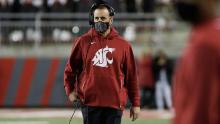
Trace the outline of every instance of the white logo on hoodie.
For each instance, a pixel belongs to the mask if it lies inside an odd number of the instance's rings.
[[[113,62],[113,58],[109,59],[108,59],[106,55],[108,54],[106,53],[111,53],[111,55],[114,50],[115,52],[115,48],[109,48],[107,45],[105,48],[101,49],[98,50],[95,55],[93,59],[92,58],[93,64],[93,65],[101,67],[108,67],[108,64],[112,64]]]

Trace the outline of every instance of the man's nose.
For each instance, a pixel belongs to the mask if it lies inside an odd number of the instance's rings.
[[[102,19],[100,18],[98,18],[98,21],[102,21]]]

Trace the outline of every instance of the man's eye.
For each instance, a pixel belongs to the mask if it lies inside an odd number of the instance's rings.
[[[101,17],[101,20],[105,20],[106,18],[105,17]]]

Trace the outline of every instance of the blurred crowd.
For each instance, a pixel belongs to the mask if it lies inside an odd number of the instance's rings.
[[[40,12],[88,12],[93,2],[92,0],[0,0],[0,12],[33,12],[31,13]],[[158,6],[165,5],[170,3],[170,0],[104,0],[106,1],[114,8],[116,12],[132,12],[130,13],[139,12],[145,12],[147,13],[154,12],[156,6]]]
[[[158,50],[160,51],[157,51],[156,55],[153,56],[151,52],[146,53],[145,51],[140,58],[137,63],[138,67],[138,73],[140,85],[141,93],[141,106],[144,108],[155,109],[156,107],[158,111],[166,109],[171,110],[172,110],[172,97],[171,93],[172,89],[172,81],[171,79],[173,71],[174,64],[174,60],[173,60],[167,56],[165,52],[162,50]]]
[[[37,42],[44,41],[44,43],[49,42],[52,40],[56,42],[71,42],[72,35],[76,35],[84,31],[84,28],[79,26],[72,27],[68,26],[58,27],[56,24],[51,26],[41,26],[37,24],[42,24],[37,22],[37,15],[33,18],[29,18],[30,16],[23,16],[21,19],[20,16],[5,16],[1,13],[38,13],[42,12],[49,13],[64,13],[62,12],[69,13],[88,13],[90,8],[93,3],[93,0],[0,0],[0,19],[10,24],[10,26],[6,25],[1,25],[0,38],[0,42],[3,44],[18,42],[18,43],[23,42],[33,43],[33,41]],[[138,13],[136,12],[152,13],[158,10],[162,6],[166,6],[170,4],[170,0],[104,0],[107,2],[114,8],[116,13]],[[135,29],[136,29],[135,25],[131,24],[126,27],[125,31],[121,28],[120,32],[124,32],[124,37],[129,41],[135,41],[136,33]],[[28,23],[34,22],[33,26],[25,26],[21,27],[19,24],[12,21],[16,21],[23,24],[26,24],[26,22],[22,23],[22,21],[31,21]],[[43,18],[39,20],[47,21],[56,20],[55,18],[50,19],[46,18],[46,19]],[[62,21],[67,21],[67,18],[59,18],[57,20]]]

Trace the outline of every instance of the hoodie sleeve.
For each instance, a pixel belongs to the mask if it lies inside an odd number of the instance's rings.
[[[82,67],[82,50],[80,44],[80,38],[77,38],[73,45],[71,52],[71,54],[67,61],[67,63],[65,67],[64,74],[64,87],[67,95],[69,95],[71,92],[75,90],[76,80],[77,82],[77,76],[80,71]]]
[[[125,78],[125,82],[127,87],[128,93],[128,95],[133,107],[137,107],[140,106],[140,98],[139,87],[137,79],[137,75],[135,62],[133,52],[131,46],[129,46],[126,51],[125,56],[124,64]]]
[[[174,100],[174,106],[178,115],[178,119],[175,119],[175,121],[178,121],[183,113],[187,113],[198,112],[198,117],[205,116],[209,113],[219,113],[220,94],[219,90],[220,90],[219,76],[220,60],[219,48],[217,44],[216,46],[208,44],[212,42],[204,43],[200,42],[190,48],[184,55],[181,59],[175,71],[174,80],[174,88],[173,92]],[[219,114],[206,119],[202,119],[204,123],[205,124],[207,120],[211,120],[215,117],[220,117]],[[201,120],[201,117],[196,119]],[[192,108],[190,109],[184,109],[186,108]],[[218,112],[214,111],[217,110]]]

